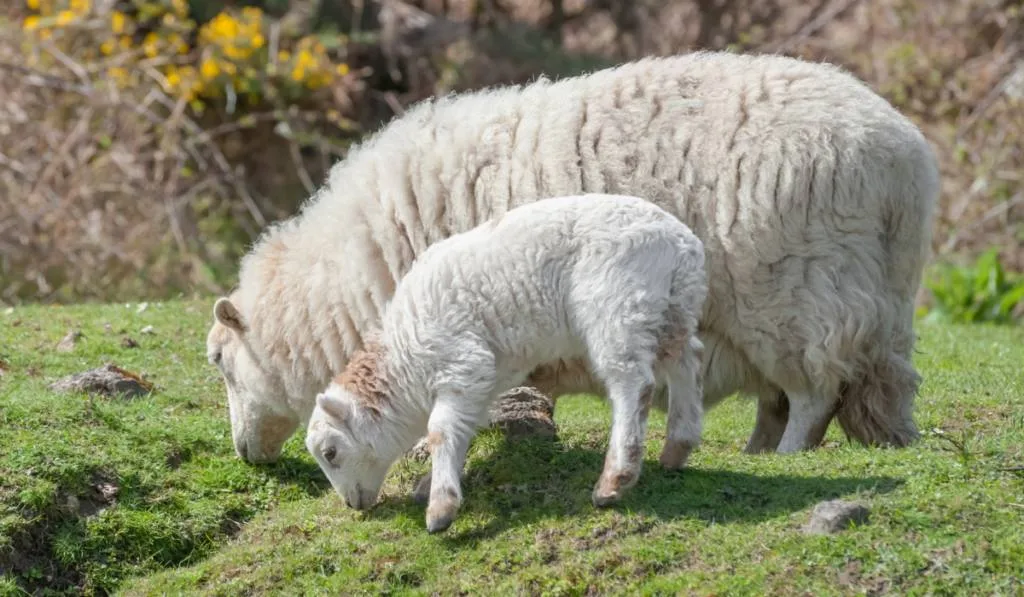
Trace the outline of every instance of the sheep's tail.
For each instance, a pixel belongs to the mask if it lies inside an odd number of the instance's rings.
[[[913,418],[913,404],[922,379],[911,362],[915,339],[913,327],[915,298],[922,280],[923,270],[931,255],[932,224],[940,190],[939,172],[936,157],[919,131],[920,142],[904,156],[908,167],[903,178],[904,184],[890,200],[885,239],[890,308],[894,310],[890,326],[883,326],[877,340],[882,349],[876,352],[874,359],[861,368],[858,375],[842,384],[841,391],[842,403],[837,418],[847,437],[868,445],[906,446],[916,440],[920,435]]]

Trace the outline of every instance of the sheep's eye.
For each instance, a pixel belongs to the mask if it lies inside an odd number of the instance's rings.
[[[222,352],[218,351],[210,356],[209,359],[210,362],[215,365],[220,365],[222,357]]]
[[[323,453],[324,458],[329,462],[333,462],[334,458],[336,457],[337,451],[334,446],[329,446]]]

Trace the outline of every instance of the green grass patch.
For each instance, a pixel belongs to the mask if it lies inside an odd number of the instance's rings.
[[[848,444],[834,427],[821,450],[788,456],[746,456],[740,452],[753,426],[753,403],[733,398],[708,415],[704,444],[683,473],[666,473],[656,464],[664,429],[664,415],[653,412],[644,474],[620,507],[598,511],[589,504],[590,489],[599,474],[608,432],[608,409],[594,397],[571,397],[558,404],[558,440],[527,439],[509,442],[493,431],[483,432],[473,445],[464,483],[466,505],[447,534],[432,537],[424,531],[424,510],[407,497],[414,480],[429,464],[403,461],[391,471],[383,502],[367,514],[354,513],[333,494],[297,435],[288,442],[280,464],[251,466],[234,457],[222,383],[203,355],[211,301],[150,304],[141,314],[133,305],[18,308],[0,318],[0,596],[23,591],[144,594],[418,594],[487,593],[570,594],[598,593],[769,594],[1020,594],[1024,588],[1024,477],[1012,469],[1024,464],[1024,329],[921,323],[918,361],[925,379],[916,417],[926,437],[905,450],[866,449]],[[53,393],[46,384],[66,374],[100,366],[107,361],[141,374],[157,385],[152,394],[130,400]],[[872,508],[869,523],[829,537],[805,536],[799,531],[816,502],[837,497],[861,499]],[[69,328],[85,333],[70,353],[55,349]],[[130,336],[139,347],[127,348],[122,337]]]

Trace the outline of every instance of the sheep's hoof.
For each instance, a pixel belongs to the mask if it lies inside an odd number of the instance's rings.
[[[429,471],[417,481],[412,494],[412,498],[415,504],[426,505],[429,501],[431,485],[431,474]]]
[[[692,446],[686,443],[677,441],[666,441],[659,460],[663,468],[671,471],[680,470],[686,467],[690,453],[692,452]]]
[[[438,533],[447,530],[451,525],[456,515],[457,509],[453,507],[444,507],[435,509],[428,508],[426,516],[426,527],[429,534]]]

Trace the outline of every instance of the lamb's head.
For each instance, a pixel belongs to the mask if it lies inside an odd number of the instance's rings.
[[[338,494],[349,507],[359,510],[368,509],[376,503],[386,475],[391,465],[404,451],[400,441],[387,429],[388,423],[381,412],[367,403],[365,397],[359,396],[336,379],[324,392],[317,394],[316,404],[307,429],[306,446]]]
[[[279,377],[270,373],[252,349],[253,333],[248,322],[231,298],[219,298],[214,305],[215,321],[207,336],[207,357],[220,371],[226,385],[233,441],[237,454],[245,460],[255,463],[275,461],[280,455],[283,444],[299,425],[299,418],[289,406],[283,385]]]

